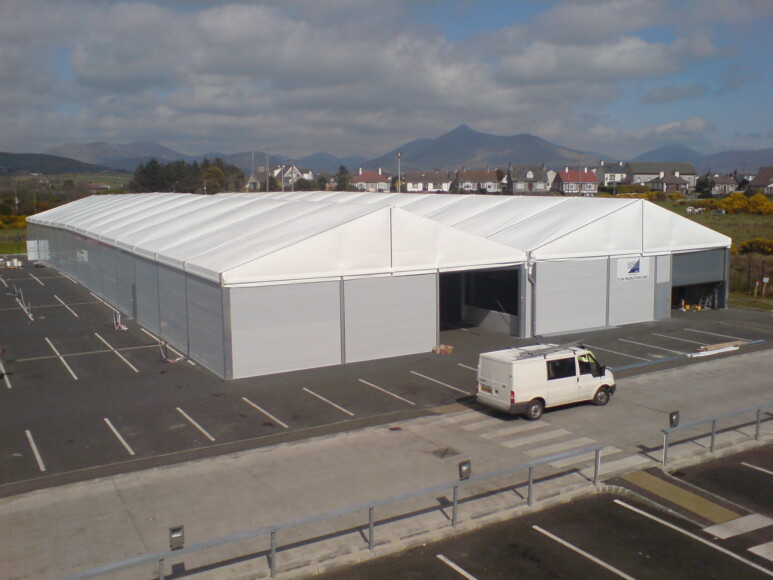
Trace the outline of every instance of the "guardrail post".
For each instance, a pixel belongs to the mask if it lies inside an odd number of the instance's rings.
[[[369,544],[369,549],[371,553],[374,551],[375,546],[374,527],[375,529],[374,522],[374,507],[370,506],[368,512],[369,510],[369,534],[368,538]]]
[[[712,422],[711,441],[710,448],[710,452],[713,453],[715,449],[716,427],[717,420],[715,418]]]
[[[276,530],[272,530],[270,538],[271,538],[270,553],[270,568],[271,578],[275,577],[276,573]]]
[[[595,452],[595,461],[594,478],[593,482],[595,487],[598,485],[600,472],[601,454],[601,449],[597,449]]]
[[[527,503],[529,506],[533,506],[533,466],[529,466],[528,475],[528,496]]]
[[[159,580],[164,580],[165,576],[164,565],[165,560],[161,558],[158,562],[158,574]]]
[[[452,512],[452,527],[455,527],[457,522],[458,495],[458,485],[454,485],[453,489]]]
[[[666,466],[667,462],[668,444],[668,439],[669,433],[665,431],[664,432],[664,440],[663,444],[662,461],[662,466]]]
[[[760,436],[761,422],[761,416],[762,408],[758,408],[756,411],[756,417],[755,436],[755,440],[759,440]]]

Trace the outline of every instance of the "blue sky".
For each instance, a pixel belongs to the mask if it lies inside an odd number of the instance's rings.
[[[40,152],[65,143],[155,141],[184,153],[233,152],[265,147],[294,158],[323,150],[341,156],[354,153],[374,157],[417,138],[439,136],[464,123],[476,130],[501,135],[529,133],[567,147],[603,153],[611,158],[629,158],[665,144],[681,144],[703,151],[773,148],[773,82],[769,71],[773,62],[773,3],[769,0],[507,0],[256,0],[239,2],[199,0],[2,0],[0,35],[0,151]]]

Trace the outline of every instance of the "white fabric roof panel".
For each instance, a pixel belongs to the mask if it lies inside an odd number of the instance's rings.
[[[234,193],[205,196],[167,193],[93,196],[27,218],[30,223],[68,229],[223,284],[255,284],[329,277],[405,273],[415,271],[469,269],[521,263],[527,259],[556,260],[596,256],[665,253],[730,246],[729,238],[646,201],[637,199],[490,196],[482,195],[313,192],[281,192],[268,194]]]

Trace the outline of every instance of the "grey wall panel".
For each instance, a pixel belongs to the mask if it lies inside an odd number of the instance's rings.
[[[341,346],[341,314],[339,281],[269,286],[228,288],[229,295],[233,378],[238,378],[306,368],[312,368],[342,363]]]
[[[346,363],[429,351],[437,342],[437,314],[438,302],[435,273],[425,275],[384,277],[347,280],[344,284],[345,324],[345,353]]]
[[[136,312],[137,310],[137,321],[151,332],[158,334],[160,330],[159,313],[159,293],[158,272],[156,263],[141,257],[135,255]]]
[[[720,281],[725,280],[725,248],[672,255],[672,286],[680,286]]]
[[[135,282],[134,267],[134,257],[130,254],[119,250],[117,253],[117,272],[118,306],[121,311],[129,316],[134,316],[133,290]]]
[[[534,303],[534,334],[551,334],[575,330],[594,328],[606,326],[607,312],[607,258],[559,262],[540,262],[535,265],[536,278]]]
[[[118,304],[118,289],[117,258],[118,250],[109,246],[103,246],[102,270],[103,290],[103,298],[116,308]]]
[[[656,276],[655,293],[654,316],[655,320],[665,319],[670,317],[671,303],[671,255],[656,256]]]
[[[637,257],[635,258],[614,258],[609,260],[609,300],[608,325],[617,325],[654,320],[655,282],[655,257]]]
[[[222,289],[218,284],[188,274],[187,280],[189,356],[222,378],[225,376],[225,355]]]
[[[160,336],[170,344],[180,349],[185,353],[188,353],[188,322],[186,278],[185,273],[162,264],[158,264],[157,269],[159,292]]]

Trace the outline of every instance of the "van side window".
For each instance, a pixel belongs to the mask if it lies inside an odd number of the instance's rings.
[[[547,362],[548,380],[558,379],[576,376],[575,363],[574,357],[558,359]]]
[[[591,354],[587,354],[578,356],[579,367],[580,369],[580,374],[590,374],[595,377],[598,377],[602,375],[599,363],[595,359]]]

